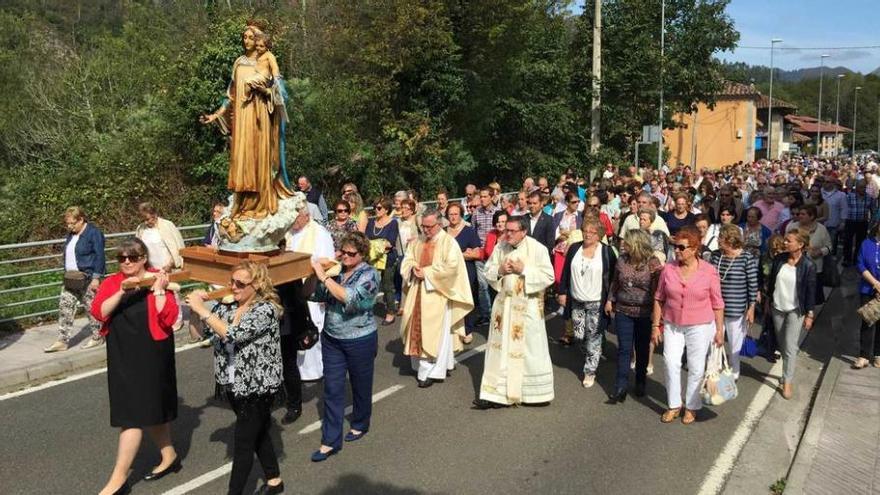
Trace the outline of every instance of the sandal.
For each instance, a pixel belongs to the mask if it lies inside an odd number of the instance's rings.
[[[662,414],[661,419],[661,423],[670,423],[676,419],[681,415],[681,408],[676,408],[674,409],[669,409]]]
[[[692,410],[688,409],[685,409],[685,412],[682,418],[682,424],[688,425],[693,423],[696,421],[697,411]]]

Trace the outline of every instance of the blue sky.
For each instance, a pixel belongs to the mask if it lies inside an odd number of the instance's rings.
[[[776,48],[838,47],[880,45],[880,0],[732,0],[727,10],[740,34],[740,47],[732,53],[718,54],[722,59],[770,66],[769,49],[749,49],[743,47],[752,46],[769,47],[771,37],[784,39]],[[824,61],[826,66],[842,66],[864,73],[880,68],[880,48],[869,49],[813,50],[774,50],[774,66],[788,70],[819,66],[822,52],[832,56]],[[580,12],[585,4],[584,0],[578,0],[575,11]],[[592,6],[592,0],[587,0],[587,4]]]

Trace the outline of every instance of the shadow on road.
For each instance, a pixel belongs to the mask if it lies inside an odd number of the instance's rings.
[[[366,494],[399,495],[438,495],[442,492],[426,492],[418,489],[412,488],[397,487],[388,483],[382,482],[374,482],[359,474],[347,474],[339,477],[336,481],[335,485],[322,491],[320,495],[333,495]]]

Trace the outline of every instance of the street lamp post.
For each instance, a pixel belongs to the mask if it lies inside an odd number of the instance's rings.
[[[840,95],[840,85],[841,79],[846,76],[843,74],[839,74],[836,76],[837,82],[836,111],[835,122],[835,156],[839,155],[840,148],[839,135],[839,129],[840,123],[839,119]]]
[[[658,131],[659,135],[658,146],[658,170],[662,169],[663,163],[663,138],[662,134],[663,124],[663,105],[664,101],[663,86],[663,62],[665,50],[665,0],[661,0],[661,43],[660,66],[660,94],[659,117],[659,127]]]
[[[772,131],[772,111],[773,95],[774,61],[773,55],[774,55],[774,45],[783,41],[782,39],[778,38],[771,39],[770,62],[770,81],[769,94],[767,123],[768,137],[768,148],[767,155],[768,159],[772,160],[776,158],[772,152],[773,148]]]
[[[820,158],[822,155],[822,143],[821,139],[822,121],[822,101],[823,91],[824,69],[824,59],[829,57],[831,55],[823,54],[820,57],[820,76],[819,95],[818,114],[817,118],[818,122],[817,131],[817,143],[816,148],[817,154]]]
[[[853,119],[853,134],[852,141],[851,158],[855,158],[856,135],[857,123],[857,109],[858,93],[862,88],[860,85],[855,88],[854,102]]]

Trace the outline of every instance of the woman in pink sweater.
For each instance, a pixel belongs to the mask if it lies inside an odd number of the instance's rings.
[[[723,304],[718,273],[714,267],[697,256],[701,243],[701,237],[697,228],[691,225],[680,228],[674,239],[676,260],[668,263],[662,271],[655,296],[652,331],[652,340],[655,345],[664,340],[664,357],[666,365],[666,378],[668,409],[661,417],[663,423],[672,422],[682,414],[681,379],[681,359],[683,352],[687,351],[688,369],[684,413],[681,423],[692,424],[702,404],[699,393],[709,347],[713,342],[717,346],[723,345]],[[662,317],[664,331],[659,330]]]

